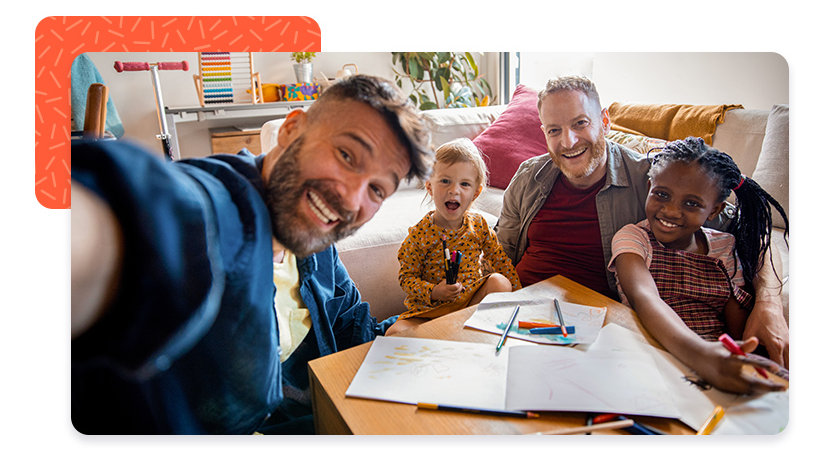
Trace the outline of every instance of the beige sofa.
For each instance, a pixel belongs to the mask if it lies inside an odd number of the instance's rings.
[[[337,243],[341,258],[376,319],[383,319],[403,312],[405,295],[399,286],[397,252],[410,226],[416,224],[431,207],[419,185],[413,182],[399,190],[387,200],[374,218],[351,236]],[[775,106],[773,110],[757,110],[735,109],[727,112],[724,122],[718,125],[712,145],[731,155],[745,174],[757,180],[787,208],[788,200],[787,172],[788,168],[787,135],[788,127],[786,106]],[[449,109],[424,111],[423,115],[431,126],[433,146],[437,146],[458,137],[474,138],[496,120],[505,109],[506,105],[475,108]],[[501,189],[488,187],[474,203],[472,207],[494,225],[500,215],[503,193]],[[264,153],[275,145],[278,130],[283,119],[265,123],[261,132],[261,148]],[[783,277],[787,283],[788,265],[787,247],[781,233],[783,224],[772,237],[783,261]],[[629,144],[639,150],[641,143],[639,138],[633,138]],[[783,291],[783,303],[787,314],[787,284]]]

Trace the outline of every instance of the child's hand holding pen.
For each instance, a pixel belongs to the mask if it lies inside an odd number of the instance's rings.
[[[753,354],[742,355],[733,353],[721,342],[705,342],[707,347],[702,353],[702,357],[698,358],[691,364],[701,378],[722,390],[744,394],[774,391],[781,391],[787,389],[788,371],[769,359]],[[758,343],[757,338],[750,338],[739,343],[737,347],[746,353],[755,349]],[[757,368],[768,372],[767,377],[762,377],[760,373],[753,370]]]
[[[462,284],[459,282],[451,285],[447,284],[445,279],[432,288],[431,295],[431,300],[449,301],[454,299],[462,292]]]

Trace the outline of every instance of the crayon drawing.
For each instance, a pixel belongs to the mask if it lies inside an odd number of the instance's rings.
[[[506,376],[506,355],[495,356],[494,345],[411,338],[377,337],[346,393],[347,396],[377,399],[415,404],[419,402],[441,403],[451,405],[502,409],[504,405],[504,395]]]

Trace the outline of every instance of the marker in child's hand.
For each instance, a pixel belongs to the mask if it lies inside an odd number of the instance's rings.
[[[730,336],[725,333],[720,336],[719,340],[724,346],[732,354],[746,357],[747,355]],[[768,378],[766,371],[760,367],[754,367],[757,373],[759,373],[763,378]]]

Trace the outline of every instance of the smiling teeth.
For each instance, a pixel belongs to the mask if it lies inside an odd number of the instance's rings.
[[[580,150],[575,152],[571,154],[565,153],[562,155],[568,158],[571,158],[579,155],[583,153],[586,149],[582,149]]]
[[[315,193],[309,192],[310,207],[320,220],[325,223],[330,223],[339,219],[338,215],[334,214],[325,204],[323,200]]]
[[[657,219],[660,224],[666,227],[672,228],[676,228],[680,226],[679,225],[668,222],[661,219]]]

